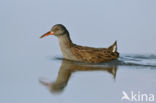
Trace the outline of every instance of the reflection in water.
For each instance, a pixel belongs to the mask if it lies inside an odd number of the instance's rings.
[[[48,87],[52,93],[58,93],[63,91],[66,86],[68,82],[70,77],[71,77],[72,73],[76,72],[77,71],[106,71],[111,74],[113,75],[113,76],[115,80],[117,70],[117,66],[113,65],[106,65],[108,66],[104,65],[103,66],[99,65],[101,66],[95,65],[93,65],[81,63],[76,62],[67,60],[62,60],[62,64],[58,73],[58,74],[57,78],[55,82],[47,82],[44,80],[40,80],[40,83]]]

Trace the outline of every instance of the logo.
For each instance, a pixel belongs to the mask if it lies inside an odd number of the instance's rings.
[[[134,92],[135,91],[131,91],[129,94],[124,91],[122,91],[122,95],[124,96],[121,97],[121,101],[125,101],[136,102],[154,102],[155,100],[155,99],[154,96],[155,98],[154,94],[150,93],[148,94],[145,93],[141,93],[140,91]]]

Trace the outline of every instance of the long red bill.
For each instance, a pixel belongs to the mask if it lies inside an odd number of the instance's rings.
[[[55,33],[50,31],[46,33],[39,38],[42,38],[49,35],[53,35]]]

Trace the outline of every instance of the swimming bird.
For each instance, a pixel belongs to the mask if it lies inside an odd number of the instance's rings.
[[[110,47],[106,48],[96,48],[84,46],[77,45],[73,43],[71,39],[68,31],[64,25],[60,24],[57,24],[53,26],[50,31],[41,36],[40,38],[42,38],[49,35],[54,35],[58,38],[60,47],[63,55],[64,57],[64,59],[68,59],[69,60],[82,62],[93,63],[97,63],[106,62],[110,61],[115,60],[119,57],[119,53],[117,51],[117,41],[114,42]]]

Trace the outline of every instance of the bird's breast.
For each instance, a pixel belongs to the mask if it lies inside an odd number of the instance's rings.
[[[59,43],[61,51],[65,59],[73,60],[77,60],[77,59],[73,54],[71,50],[71,47],[67,44],[69,44],[68,41],[60,40]]]

